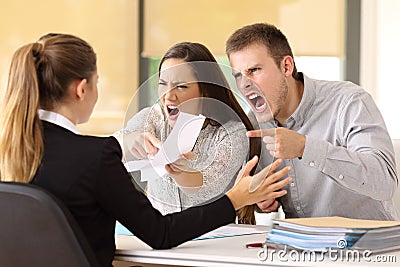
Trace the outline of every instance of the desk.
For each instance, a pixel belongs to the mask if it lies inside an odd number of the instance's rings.
[[[323,265],[336,266],[398,266],[400,259],[400,251],[390,252],[383,254],[371,254],[366,262],[361,256],[358,261],[352,258],[346,261],[344,256],[333,260],[326,256],[323,259],[318,257],[313,260],[295,260],[300,252],[294,251],[288,251],[285,257],[280,257],[288,260],[283,261],[278,258],[277,254],[279,250],[272,252],[273,249],[268,249],[268,257],[265,261],[259,260],[258,253],[261,249],[257,248],[245,249],[245,243],[261,242],[265,240],[266,234],[254,234],[249,235],[190,241],[183,244],[175,248],[164,250],[154,250],[138,239],[133,236],[128,236],[116,235],[116,251],[115,260],[126,262],[130,262],[130,264],[116,264],[116,266],[134,266],[133,263],[140,263],[162,265],[183,266],[221,267],[258,266],[319,266]],[[267,226],[251,226],[260,229],[268,230]]]

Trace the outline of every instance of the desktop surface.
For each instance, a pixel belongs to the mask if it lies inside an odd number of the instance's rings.
[[[332,266],[398,266],[400,259],[400,251],[396,251],[378,254],[373,253],[363,257],[362,252],[358,255],[352,254],[347,255],[339,252],[329,254],[303,254],[299,251],[274,248],[246,248],[246,244],[264,242],[267,234],[265,233],[260,233],[256,234],[242,235],[189,241],[175,248],[164,250],[154,250],[134,236],[120,235],[116,235],[116,243],[117,247],[115,260],[130,263],[151,264],[146,266],[158,265],[179,266],[202,266],[206,267],[245,266],[321,266],[322,264]],[[230,225],[236,227],[250,227],[265,231],[269,230],[268,226]],[[125,265],[115,265],[118,266],[132,266],[132,264]]]

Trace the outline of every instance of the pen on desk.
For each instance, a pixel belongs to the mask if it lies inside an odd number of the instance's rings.
[[[258,243],[248,243],[246,244],[246,248],[262,248],[264,245],[265,244],[260,242]]]

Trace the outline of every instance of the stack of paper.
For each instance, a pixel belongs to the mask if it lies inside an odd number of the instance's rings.
[[[320,217],[318,218],[278,219],[274,220],[272,228],[268,234],[267,242],[283,245],[287,245],[298,249],[320,251],[325,251],[330,248],[341,249],[353,249],[377,251],[382,251],[396,249],[400,248],[400,221],[386,221],[364,220],[352,219],[340,217]]]

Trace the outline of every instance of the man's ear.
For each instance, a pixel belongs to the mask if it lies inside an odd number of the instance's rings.
[[[82,80],[76,82],[74,86],[75,88],[74,87],[75,94],[79,100],[83,100],[86,92],[87,81],[86,79],[82,79]]]
[[[282,59],[281,64],[281,69],[285,76],[291,76],[294,68],[294,61],[292,57],[290,56],[286,56]]]

